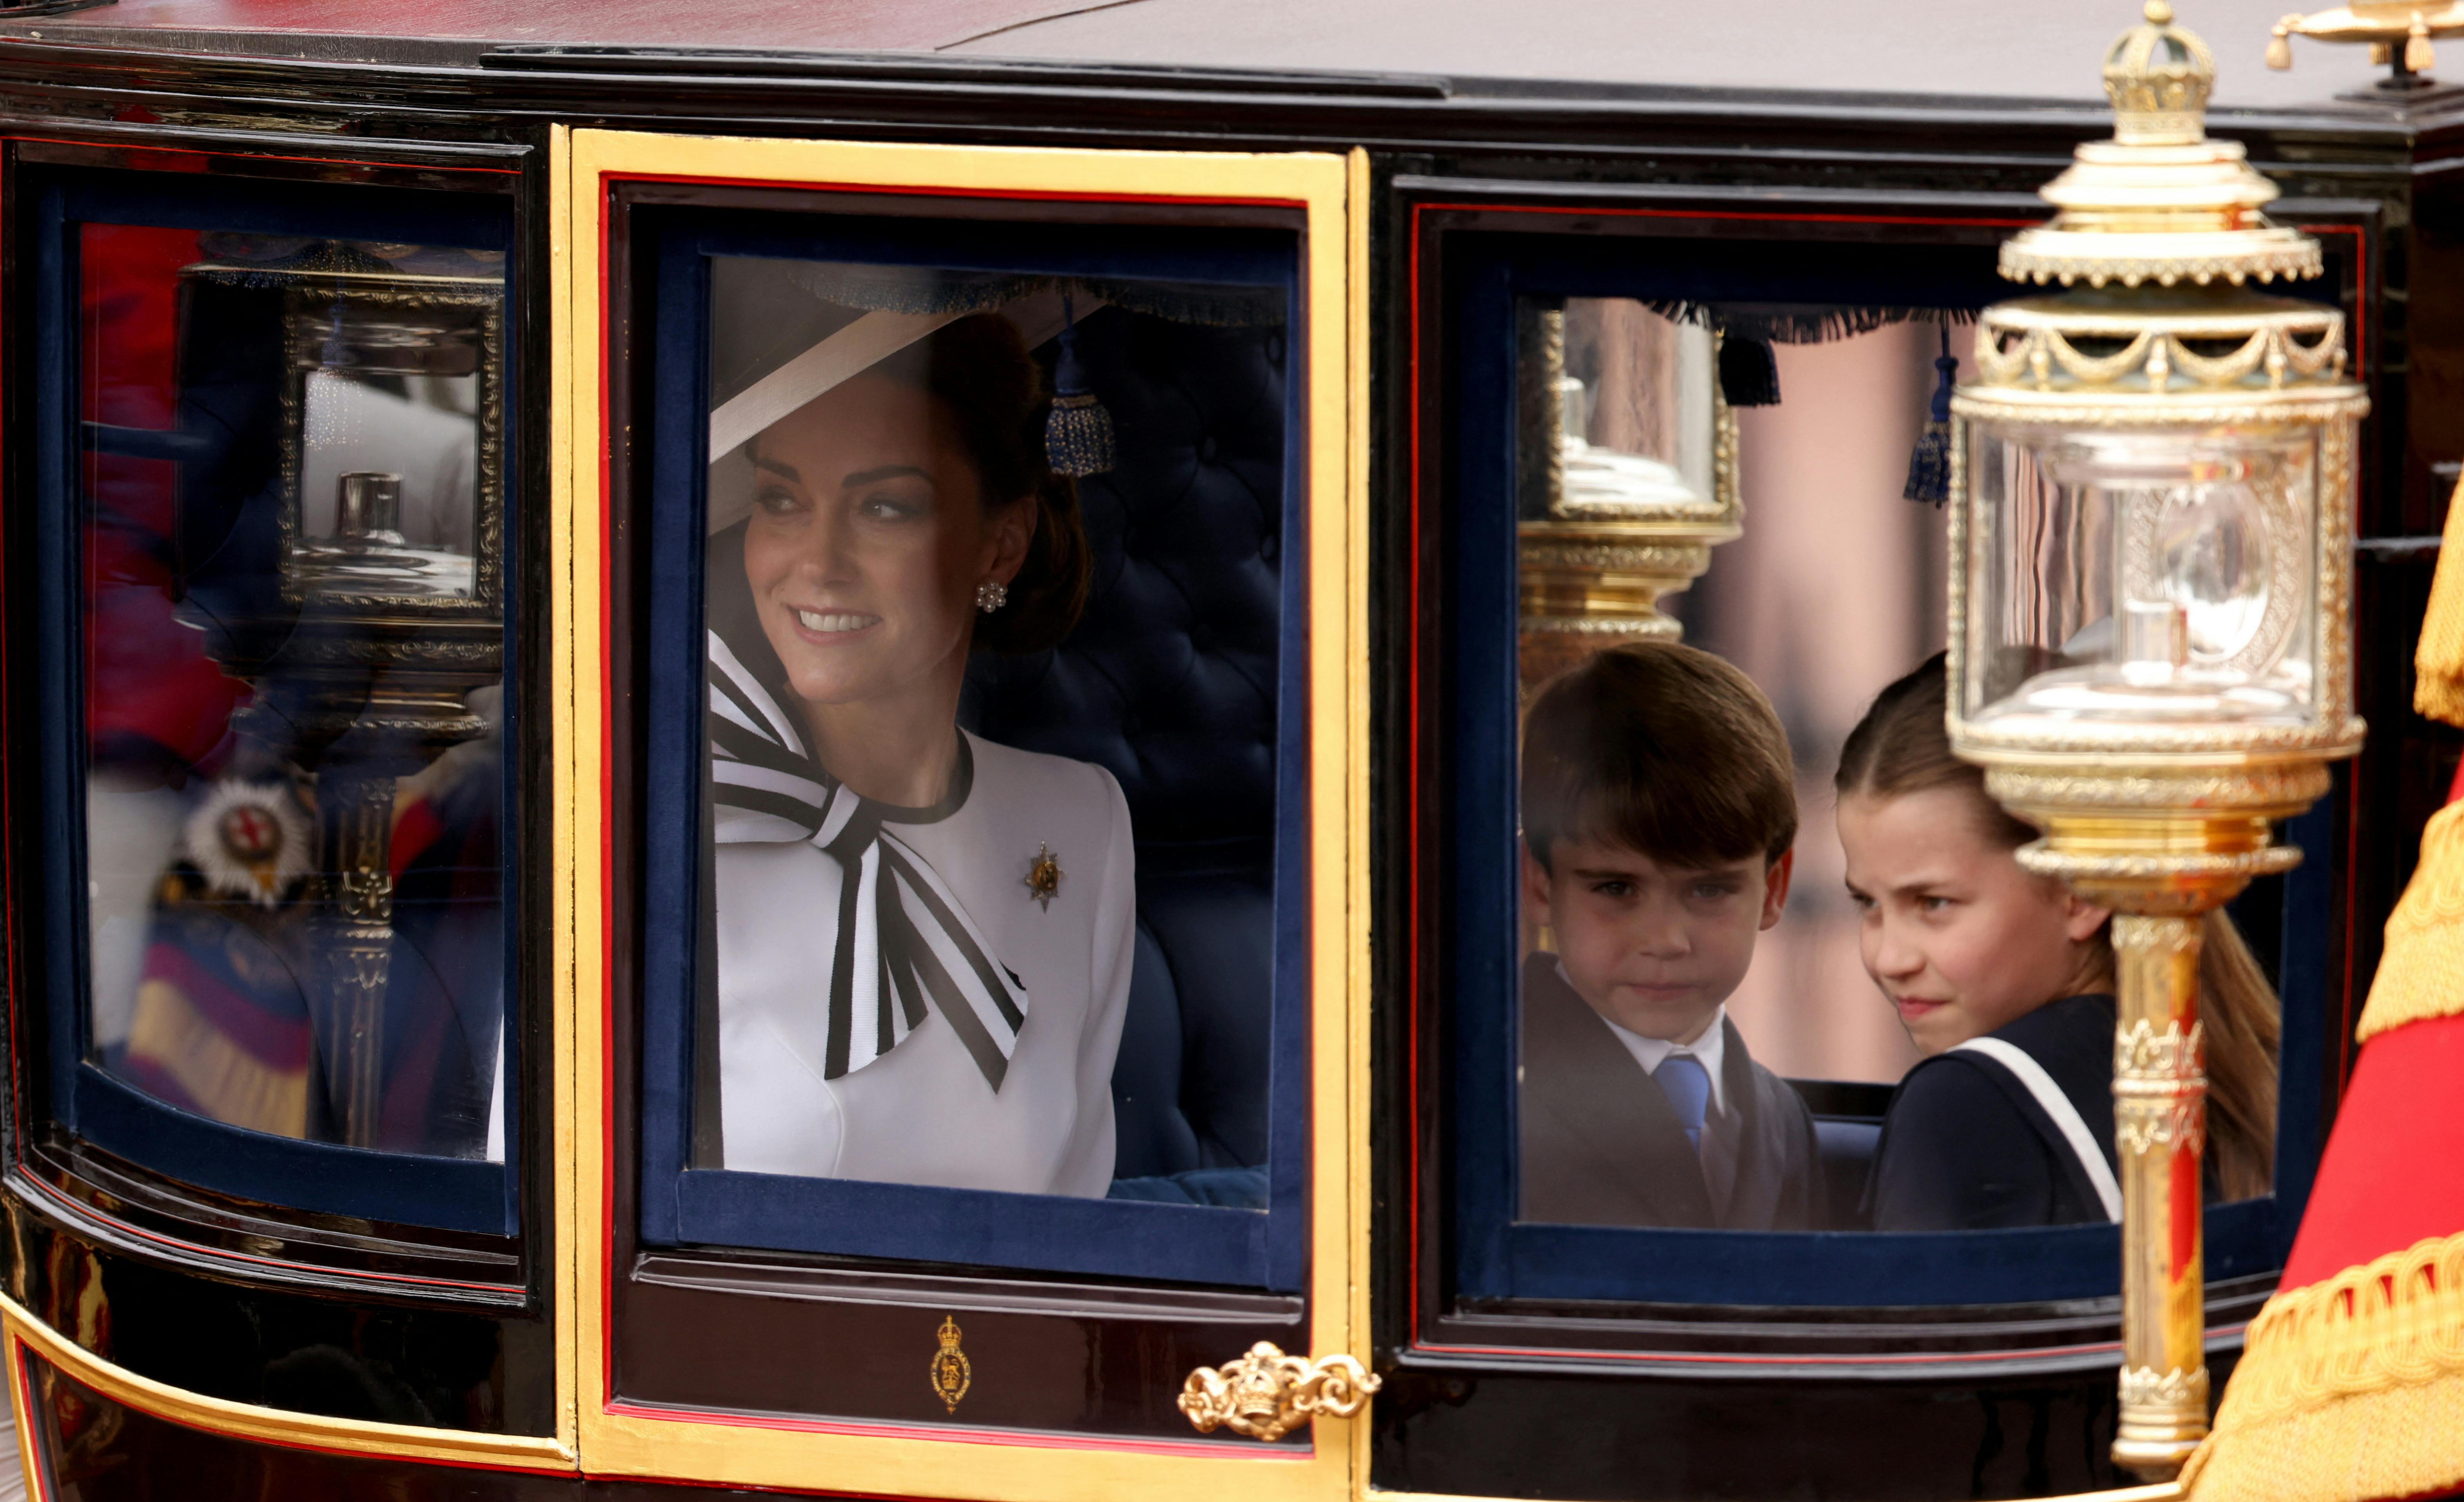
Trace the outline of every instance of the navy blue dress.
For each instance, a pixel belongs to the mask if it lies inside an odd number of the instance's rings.
[[[2028,1090],[2010,1071],[1981,1054],[1951,1050],[1922,1061],[1903,1079],[1884,1118],[1867,1202],[1874,1230],[1912,1232],[2026,1227],[2108,1221],[2101,1200],[2068,1140]],[[2113,997],[2088,994],[2052,1002],[1990,1034],[2027,1052],[2060,1088],[2117,1173],[2111,1080],[2116,1014]]]

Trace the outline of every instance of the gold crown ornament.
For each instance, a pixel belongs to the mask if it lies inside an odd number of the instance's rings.
[[[2166,0],[2151,0],[2144,9],[2145,23],[2124,33],[2110,48],[2101,73],[2105,89],[2117,111],[2116,139],[2153,144],[2193,144],[2204,139],[2203,115],[2214,82],[2214,58],[2202,38],[2173,24],[2174,14]]]
[[[2144,23],[2123,33],[2108,52],[2101,77],[2116,113],[2113,139],[2079,144],[2073,165],[2040,192],[2058,210],[2049,224],[2024,232],[2002,246],[2001,273],[2017,281],[2123,286],[2263,282],[2318,276],[2323,268],[2317,241],[2269,221],[2260,210],[2279,190],[2249,166],[2242,144],[2209,139],[2203,120],[2216,72],[2212,54],[2198,36],[2175,25],[2167,0],[2146,0]]]

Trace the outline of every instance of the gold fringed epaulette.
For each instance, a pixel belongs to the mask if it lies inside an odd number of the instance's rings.
[[[2464,1014],[2464,804],[2456,804],[2434,815],[2425,828],[2417,869],[2386,926],[2386,948],[2356,1033],[2361,1040],[2417,1020]],[[2439,559],[2416,650],[2415,708],[2424,715],[2464,726],[2464,483],[2451,500]]]
[[[2213,1433],[2186,1466],[2181,1484],[2195,1502],[2282,1502],[2289,1498],[2351,1502],[2444,1492],[2464,1482],[2464,1453],[2454,1437],[2464,1433],[2464,1234],[2428,1240],[2272,1299],[2253,1322],[2219,1409]]]
[[[2386,927],[2386,946],[2356,1032],[2361,1041],[2411,1022],[2464,1014],[2464,801],[2440,809],[2425,827],[2418,866]]]
[[[2464,725],[2464,508],[2456,499],[2464,497],[2464,482],[2459,482],[2456,497],[2451,497],[2439,557],[2416,651],[2415,708],[2420,714],[2453,724]]]

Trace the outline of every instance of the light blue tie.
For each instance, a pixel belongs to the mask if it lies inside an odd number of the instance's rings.
[[[1658,1067],[1653,1075],[1674,1110],[1690,1143],[1699,1155],[1710,1093],[1710,1081],[1704,1064],[1692,1054],[1672,1053]]]

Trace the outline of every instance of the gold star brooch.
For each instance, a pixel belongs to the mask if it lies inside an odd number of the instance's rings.
[[[1051,901],[1058,892],[1063,876],[1059,862],[1048,850],[1048,845],[1040,841],[1038,853],[1031,863],[1023,882],[1032,897],[1047,912]]]

